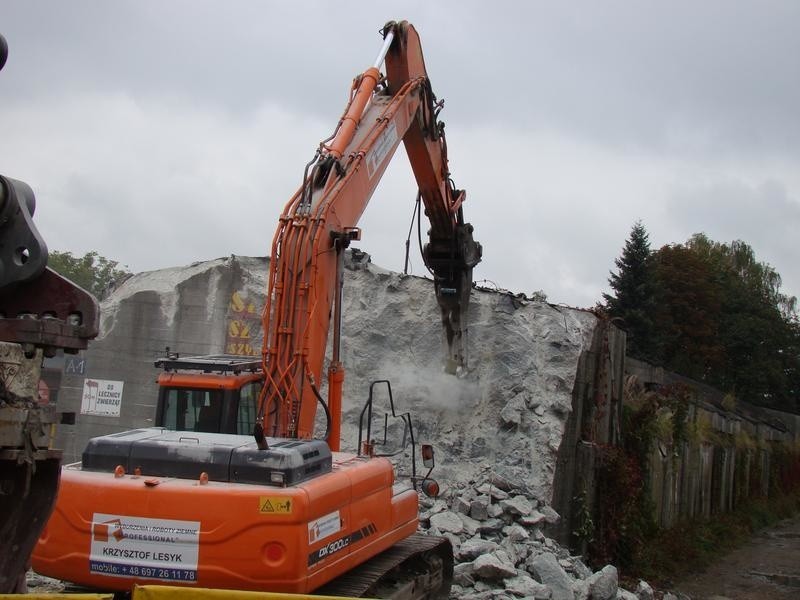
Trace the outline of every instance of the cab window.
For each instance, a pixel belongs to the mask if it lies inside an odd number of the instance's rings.
[[[172,388],[167,391],[164,412],[163,426],[169,429],[183,431],[219,432],[221,425],[223,394],[221,390]]]
[[[262,386],[260,381],[254,381],[243,386],[240,391],[240,396],[237,421],[237,433],[249,435],[253,432],[259,396],[261,391]]]

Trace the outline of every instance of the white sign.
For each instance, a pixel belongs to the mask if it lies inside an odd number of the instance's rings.
[[[371,179],[389,153],[390,154],[398,142],[398,136],[395,123],[391,123],[381,135],[367,156],[367,167],[368,177]]]
[[[335,511],[318,519],[308,522],[309,544],[312,544],[325,538],[338,533],[341,527],[341,523],[339,511]]]
[[[81,414],[119,417],[121,406],[123,387],[124,382],[120,381],[97,380],[86,378],[84,382],[83,394],[81,404]]]
[[[89,561],[90,572],[101,575],[173,581],[196,582],[198,557],[200,522],[190,521],[145,518],[94,513]]]

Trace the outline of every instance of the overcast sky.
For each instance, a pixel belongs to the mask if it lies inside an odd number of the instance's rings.
[[[0,29],[10,45],[9,59],[0,76],[0,173],[28,182],[37,194],[36,223],[51,248],[81,254],[92,249],[139,272],[234,254],[268,255],[279,211],[301,182],[303,169],[320,140],[332,132],[347,99],[352,78],[370,65],[382,42],[377,32],[388,19],[408,19],[419,31],[433,90],[444,100],[452,179],[469,194],[464,211],[485,251],[474,278],[516,292],[546,291],[550,301],[589,307],[599,299],[633,222],[642,219],[654,249],[703,231],[716,241],[744,240],[783,276],[785,293],[800,295],[800,112],[800,1],[544,2],[414,2],[72,1],[3,0],[0,4]],[[400,271],[416,189],[408,160],[400,149],[362,219],[362,247],[381,266]],[[421,258],[414,257],[414,273],[424,274]]]

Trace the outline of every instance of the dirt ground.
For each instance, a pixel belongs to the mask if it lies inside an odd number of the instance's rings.
[[[704,572],[689,577],[676,583],[674,589],[688,595],[694,600],[787,600],[800,598],[800,515],[756,535],[750,542],[718,560]]]

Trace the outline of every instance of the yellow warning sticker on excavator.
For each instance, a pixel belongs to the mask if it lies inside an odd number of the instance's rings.
[[[264,514],[282,514],[284,515],[292,513],[292,498],[266,496],[259,497],[259,513]]]

